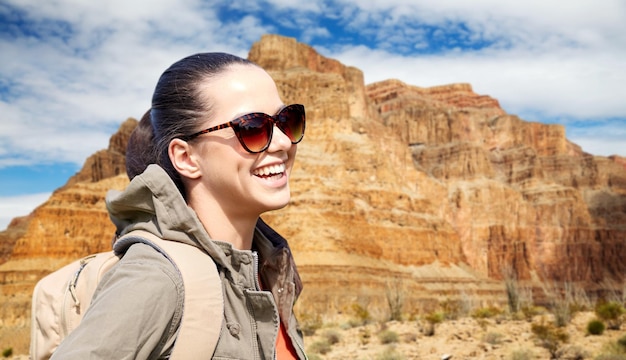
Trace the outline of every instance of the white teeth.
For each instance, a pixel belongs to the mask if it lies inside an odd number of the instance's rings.
[[[254,175],[261,176],[266,176],[278,174],[282,174],[285,170],[285,165],[286,164],[282,163],[280,164],[272,165],[261,168],[254,171]]]

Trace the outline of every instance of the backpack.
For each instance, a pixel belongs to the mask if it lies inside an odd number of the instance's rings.
[[[32,298],[30,360],[48,359],[67,335],[78,326],[103,275],[115,265],[131,245],[140,242],[150,245],[170,260],[181,276],[184,284],[184,301],[181,322],[170,360],[211,358],[219,337],[221,326],[207,326],[207,324],[215,323],[215,319],[223,320],[223,299],[221,281],[215,264],[209,256],[196,247],[177,242],[164,240],[146,231],[134,230],[117,240],[115,247],[120,256],[111,251],[90,255],[67,265],[42,278],[35,286]]]

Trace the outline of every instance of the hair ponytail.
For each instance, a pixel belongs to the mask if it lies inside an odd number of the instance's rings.
[[[126,171],[129,179],[131,180],[136,176],[140,174],[146,169],[149,164],[156,163],[153,141],[154,139],[154,133],[151,121],[151,112],[149,109],[143,116],[129,138],[126,150]]]

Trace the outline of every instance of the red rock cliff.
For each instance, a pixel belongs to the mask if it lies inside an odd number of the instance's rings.
[[[460,294],[471,294],[483,300],[503,299],[502,270],[510,267],[523,279],[550,279],[583,282],[591,289],[612,279],[623,281],[626,268],[626,163],[623,158],[591,156],[566,139],[563,126],[528,122],[505,113],[493,97],[475,94],[468,83],[422,88],[391,80],[365,86],[362,71],[319,55],[313,48],[289,38],[267,35],[251,48],[249,58],[268,70],[277,83],[285,103],[302,102],[307,108],[307,133],[304,141],[298,145],[298,157],[292,180],[292,203],[286,208],[263,217],[290,241],[306,287],[299,304],[302,311],[333,312],[359,301],[384,309],[391,278],[401,284],[407,306],[416,306],[415,301],[445,299]],[[36,280],[52,269],[79,256],[109,248],[113,229],[104,208],[103,197],[109,188],[121,189],[128,183],[124,173],[124,146],[136,121],[129,119],[112,138],[109,148],[91,156],[81,171],[30,215],[0,235],[8,261],[0,266],[0,282],[4,304],[2,326],[27,333],[30,292]]]

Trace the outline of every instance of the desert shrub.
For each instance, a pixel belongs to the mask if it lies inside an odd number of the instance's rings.
[[[528,349],[517,349],[513,351],[512,352],[509,357],[510,360],[529,360],[534,359],[534,355],[532,351]]]
[[[623,315],[625,311],[623,305],[617,302],[610,301],[612,302],[606,302],[598,304],[595,310],[596,314],[602,319],[609,320],[618,318]]]
[[[424,317],[424,319],[428,322],[432,324],[436,324],[440,323],[444,320],[445,316],[442,312],[432,312]]]
[[[315,334],[317,330],[318,330],[322,327],[323,323],[319,314],[313,315],[306,314],[302,314],[300,317],[300,324],[302,332],[306,336],[311,336]]]
[[[512,267],[507,266],[502,270],[506,291],[508,304],[510,313],[514,314],[518,312],[520,308],[520,294],[518,281],[516,272]]]
[[[474,293],[467,293],[463,291],[460,291],[460,299],[458,300],[459,308],[459,317],[466,317],[470,315],[472,310],[478,307],[480,303],[478,296]]]
[[[404,284],[400,279],[396,279],[395,281],[391,282],[387,282],[386,287],[386,296],[387,302],[389,309],[389,321],[402,321],[402,310],[404,306],[405,291]]]
[[[588,303],[584,302],[575,301],[569,305],[570,311],[572,315],[581,312],[589,311],[592,307],[589,306]]]
[[[621,359],[626,360],[626,345],[622,343],[626,342],[626,335],[617,340],[605,343],[601,351],[601,355],[605,356],[606,359],[610,359],[608,356],[610,355],[615,356],[616,359]],[[621,358],[618,356],[622,356]]]
[[[567,342],[569,339],[569,335],[560,328],[547,324],[531,324],[531,330],[538,342],[539,346],[540,346],[548,350],[551,355],[551,359],[558,359],[558,352],[563,343]]]
[[[435,328],[436,324],[441,323],[444,319],[445,315],[441,312],[433,312],[431,313],[430,313],[424,317],[425,322],[422,327],[422,331],[425,336],[433,336],[435,333]]]
[[[13,354],[13,349],[14,348],[10,347],[5,349],[2,351],[2,356],[5,358],[11,357]]]
[[[379,339],[382,344],[388,344],[397,343],[399,340],[399,336],[395,331],[389,330],[382,330],[378,335]]]
[[[520,307],[520,310],[524,317],[528,322],[532,321],[534,317],[538,315],[544,314],[546,313],[546,309],[542,307],[533,305],[534,304],[525,304]]]
[[[317,354],[322,354],[322,355],[326,354],[331,351],[331,345],[328,341],[324,339],[325,340],[319,340],[315,342],[310,345],[308,350],[310,353]]]
[[[504,336],[503,334],[495,332],[488,332],[483,335],[482,340],[483,342],[488,343],[494,345],[501,344],[503,340]]]
[[[457,320],[462,313],[462,306],[460,301],[456,300],[446,299],[440,303],[440,307],[442,311],[445,318],[449,320]]]
[[[492,306],[488,306],[490,307],[486,307],[475,309],[472,313],[472,317],[476,319],[484,319],[491,318],[502,313],[502,312],[499,308]]]
[[[412,322],[417,321],[417,320],[419,317],[419,312],[415,310],[410,310],[405,318],[406,321]]]
[[[404,360],[405,358],[402,354],[398,353],[394,347],[390,346],[385,348],[383,352],[376,356],[376,360]]]
[[[593,319],[588,322],[587,327],[587,333],[591,335],[602,335],[605,329],[605,325],[602,321],[597,319]]]
[[[566,282],[561,286],[555,283],[553,284],[543,284],[543,289],[546,296],[550,303],[549,309],[554,316],[554,324],[558,327],[563,327],[570,323],[574,314],[579,307],[574,305],[576,302],[577,295],[581,291],[577,291],[577,287],[571,282]]]
[[[575,286],[571,285],[571,292],[572,294],[571,299],[570,308],[573,314],[580,312],[588,311],[594,308],[593,307],[594,301],[592,301],[589,295],[583,286]]]
[[[559,302],[554,303],[551,310],[554,316],[554,322],[557,327],[564,327],[570,323],[573,315],[572,310],[569,303],[565,301]]]
[[[526,313],[525,315],[522,311],[518,311],[518,312],[510,314],[510,319],[514,321],[525,320],[526,320]]]
[[[334,330],[326,330],[322,335],[322,337],[327,340],[329,344],[333,345],[338,343],[341,339],[341,335],[338,331]]]
[[[370,322],[371,320],[371,315],[367,309],[363,306],[357,303],[353,303],[351,307],[352,313],[354,315],[354,319],[352,319],[352,324],[355,326],[361,326],[366,324]]]
[[[613,301],[609,302],[603,303],[597,305],[595,311],[596,315],[601,319],[607,322],[607,328],[614,330],[619,330],[623,321],[622,318],[626,311],[621,303]]]

